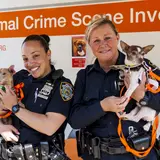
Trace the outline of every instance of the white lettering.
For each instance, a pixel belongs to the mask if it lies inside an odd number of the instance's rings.
[[[0,29],[1,31],[6,30],[7,30],[7,24],[8,26],[7,21],[0,21]]]
[[[159,12],[156,10],[154,10],[151,14],[151,11],[145,11],[147,12],[143,11],[139,11],[139,12],[133,10],[135,9],[131,8],[130,11],[130,23],[135,23],[133,22],[137,23],[141,23],[140,22],[144,23],[148,21],[150,22],[154,22],[156,19],[156,17],[159,21],[160,19],[160,12]]]
[[[35,28],[35,29],[40,28],[48,28],[65,27],[66,23],[66,21],[65,17],[58,17],[60,18],[53,17],[49,18],[51,17],[44,18],[46,17],[42,17],[44,16],[42,15],[39,16],[41,17],[34,19],[34,17],[30,16],[25,17],[24,22],[24,26],[26,29],[30,29]]]
[[[80,26],[82,22],[80,18],[76,17],[78,16],[81,17],[81,13],[77,12],[74,12],[72,15],[72,19],[78,21],[78,23],[76,23],[73,21],[71,22],[73,26]]]
[[[66,18],[64,17],[60,17],[58,20],[58,26],[61,27],[61,28],[66,26]]]
[[[26,16],[24,19],[24,27],[29,30],[30,29],[32,29],[34,25],[33,23],[33,19],[34,20],[32,16]],[[30,25],[27,25],[27,23],[30,19],[31,21]]]
[[[0,21],[0,31],[7,30],[18,30],[19,28],[19,21],[18,17],[15,17],[15,20],[4,21]]]
[[[133,14],[134,11],[132,7],[130,10],[130,23],[134,23],[134,12]]]
[[[113,18],[113,22],[117,24],[121,24],[123,21],[123,15],[120,13],[116,13]]]
[[[135,22],[138,23],[139,23],[139,18],[141,15],[142,22],[145,22],[145,13],[142,11],[138,12],[135,12]]]
[[[91,18],[91,16],[89,15],[85,15],[82,20],[82,21],[85,26],[89,25]],[[88,19],[88,22],[86,22],[86,19]]]
[[[150,22],[154,22],[155,18],[157,14],[157,10],[156,9],[153,13],[153,15],[151,15],[150,11],[147,11],[148,17],[150,21]]]

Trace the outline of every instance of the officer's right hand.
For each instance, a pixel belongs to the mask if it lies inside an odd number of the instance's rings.
[[[104,98],[101,102],[100,100],[100,102],[102,109],[107,112],[108,111],[117,113],[120,112],[124,111],[125,108],[128,103],[128,98],[124,97],[126,96],[119,97],[111,96],[109,97]]]
[[[14,126],[10,125],[5,125],[1,124],[0,127],[0,132],[1,136],[6,140],[4,141],[13,141],[17,142],[18,140],[18,136],[16,136],[20,134],[19,133],[18,131]]]

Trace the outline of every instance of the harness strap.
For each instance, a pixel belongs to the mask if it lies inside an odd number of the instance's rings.
[[[9,117],[12,113],[12,111],[8,111],[5,115],[0,115],[0,119],[3,119]]]
[[[126,150],[126,151],[130,152],[134,155],[140,158],[147,156],[153,147],[155,143],[156,139],[156,133],[158,126],[158,114],[155,119],[154,123],[152,127],[151,144],[149,148],[147,150],[143,151],[138,151],[130,147],[128,144],[122,131],[122,126],[121,122],[122,118],[119,118],[118,130],[118,134],[123,145],[125,146]]]
[[[146,86],[147,90],[148,90],[153,93],[155,94],[160,92],[160,85],[155,91],[152,87],[154,86],[151,84],[146,84]],[[160,76],[159,76],[153,72],[152,71],[151,69],[148,74],[152,77],[151,78],[155,79],[159,81],[160,81]]]
[[[117,127],[118,134],[123,145],[125,146],[126,150],[126,151],[130,152],[134,155],[140,158],[147,156],[153,147],[156,141],[156,134],[159,122],[158,114],[155,118],[153,125],[152,124],[152,129],[151,142],[150,146],[147,150],[143,151],[138,151],[130,147],[127,142],[123,133],[122,128],[122,122],[121,124],[122,118],[119,118],[118,129]],[[159,76],[152,72],[152,70],[148,68],[147,64],[146,63],[142,65],[145,65],[145,69],[146,67],[148,72],[149,70],[149,74],[151,77],[152,78],[157,80],[160,81],[160,76]],[[153,85],[149,84],[146,84],[146,89],[152,92],[152,93],[156,93],[160,92],[160,86],[158,89],[154,90],[152,89]],[[121,96],[123,91],[125,87],[125,86],[123,86],[120,92],[120,96]]]
[[[22,82],[20,83],[15,86],[14,87],[15,91],[18,96],[18,100],[20,101],[24,98],[24,94],[22,88],[24,87],[24,83]]]
[[[22,88],[24,87],[24,83],[22,83],[24,82],[20,83],[15,86],[14,87],[16,95],[18,95],[18,101],[20,101],[24,98],[24,94]],[[12,113],[12,111],[8,111],[5,115],[1,115],[0,118],[1,119],[8,118]]]

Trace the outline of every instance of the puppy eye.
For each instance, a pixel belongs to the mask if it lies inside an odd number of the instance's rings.
[[[1,74],[4,75],[6,75],[6,73]]]
[[[132,52],[132,55],[136,55],[136,52]]]
[[[146,52],[141,52],[141,56],[142,54],[144,57],[145,53]]]

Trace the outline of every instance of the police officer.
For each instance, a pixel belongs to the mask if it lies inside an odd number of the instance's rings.
[[[13,112],[13,118],[12,116],[13,125],[17,128],[19,132],[18,139],[18,145],[13,145],[15,158],[28,159],[35,156],[39,159],[55,159],[59,160],[58,157],[63,152],[64,146],[64,130],[66,126],[66,118],[68,115],[70,107],[70,103],[73,95],[73,88],[70,80],[63,76],[63,70],[56,70],[51,63],[51,51],[49,48],[49,44],[50,38],[46,35],[29,35],[24,41],[22,45],[22,56],[24,64],[26,70],[22,70],[18,72],[14,75],[14,86],[20,85],[23,91],[24,92],[19,91],[17,96],[11,89],[6,86],[6,92],[0,89],[1,98],[6,108]],[[13,137],[8,137],[3,134],[6,141],[11,141]],[[23,96],[24,93],[24,97],[20,104],[17,97]],[[57,155],[53,155],[56,152],[54,147],[58,147],[57,151],[62,152]]]
[[[119,51],[117,47],[119,40],[119,35],[113,23],[105,17],[102,17],[91,22],[86,31],[86,39],[88,43],[91,48],[93,53],[96,58],[95,63],[86,67],[78,72],[75,84],[74,96],[72,108],[70,116],[70,123],[73,128],[77,129],[81,128],[77,134],[78,154],[85,160],[101,159],[102,160],[127,160],[142,159],[126,151],[125,147],[123,146],[117,133],[118,119],[117,113],[124,110],[128,113],[136,106],[136,102],[144,102],[145,100],[146,105],[160,112],[160,93],[154,94],[149,92],[145,92],[145,76],[143,76],[142,82],[132,95],[134,95],[127,106],[126,101],[126,97],[120,97],[120,91],[122,87],[122,80],[120,80],[120,74],[118,70],[111,70],[109,65],[119,65],[124,64],[124,54]],[[130,142],[130,146],[134,149],[144,145],[145,149],[149,148],[150,138],[150,134],[143,130],[144,121],[136,122],[131,121],[127,120],[122,123],[123,132],[125,136]],[[146,157],[142,157],[146,160],[157,160],[157,156],[153,148],[150,153]],[[145,60],[147,64],[154,68],[154,72],[160,75],[160,71],[152,65],[150,65],[148,60]],[[140,136],[143,135],[143,138]]]

